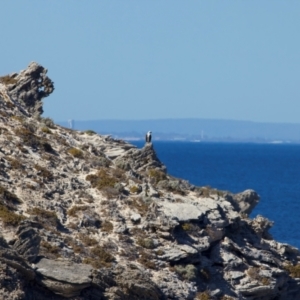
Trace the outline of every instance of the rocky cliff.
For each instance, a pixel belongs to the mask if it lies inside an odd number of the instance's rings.
[[[273,223],[261,216],[252,219],[248,216],[259,200],[258,194],[251,190],[236,194],[191,185],[186,181],[168,175],[165,167],[158,159],[152,144],[148,144],[141,150],[123,141],[99,135],[92,131],[81,132],[67,129],[54,124],[50,119],[41,118],[42,100],[54,90],[53,82],[47,77],[47,70],[36,63],[31,63],[26,70],[0,78],[0,288],[0,299],[71,299],[75,300],[92,299],[223,299],[266,299],[300,299],[300,276],[299,251],[289,245],[276,242],[268,232]]]

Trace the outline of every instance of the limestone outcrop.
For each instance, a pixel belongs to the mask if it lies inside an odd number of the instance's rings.
[[[184,180],[170,176],[155,152],[155,145],[147,144],[141,150],[126,142],[97,134],[91,130],[83,132],[63,128],[40,116],[42,111],[41,100],[53,91],[53,83],[46,75],[46,69],[32,62],[26,70],[0,78],[0,299],[74,300],[97,299],[121,300],[128,299],[162,299],[279,300],[300,299],[300,251],[292,246],[275,241],[268,231],[274,223],[260,215],[252,219],[248,216],[260,199],[252,189],[236,194],[205,187],[197,187]]]

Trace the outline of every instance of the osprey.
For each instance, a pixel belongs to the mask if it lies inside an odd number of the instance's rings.
[[[146,143],[151,143],[152,133],[151,131],[148,131],[145,137]]]

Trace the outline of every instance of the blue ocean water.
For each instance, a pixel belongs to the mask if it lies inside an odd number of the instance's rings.
[[[222,190],[226,190],[236,193],[250,188],[255,190],[261,198],[259,203],[252,213],[251,218],[260,214],[275,222],[270,232],[276,240],[293,245],[300,249],[300,145],[286,144],[270,144],[206,143],[154,141],[153,146],[160,160],[166,165],[169,174],[184,179],[197,186],[209,186]],[[132,143],[140,148],[144,146],[144,142],[138,141]]]

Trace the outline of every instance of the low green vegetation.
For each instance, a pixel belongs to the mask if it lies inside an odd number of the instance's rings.
[[[138,237],[137,244],[139,245],[143,247],[143,248],[150,249],[154,249],[155,247],[155,245],[153,239],[149,238],[145,238],[141,237],[139,239]]]
[[[87,130],[84,132],[88,135],[92,135],[96,134],[96,132],[92,130]]]
[[[194,265],[190,264],[186,264],[188,265],[176,265],[174,266],[174,270],[179,276],[181,278],[185,280],[190,281],[195,280],[197,276],[197,269]]]
[[[47,134],[52,134],[52,131],[47,127],[45,126],[41,128],[41,131]]]

